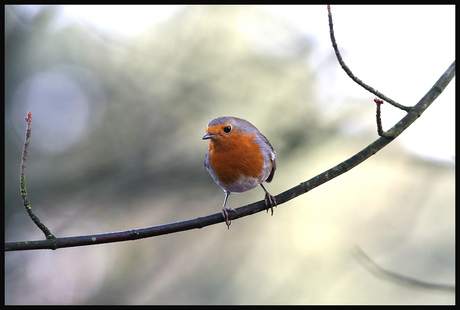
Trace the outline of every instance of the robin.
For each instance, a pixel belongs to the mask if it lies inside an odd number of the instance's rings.
[[[272,181],[276,168],[275,152],[268,140],[256,127],[244,119],[227,116],[213,119],[207,126],[206,133],[202,139],[204,140],[209,139],[209,144],[205,159],[205,166],[214,180],[225,191],[225,196],[222,210],[222,214],[229,229],[230,223],[228,216],[228,211],[237,212],[232,208],[226,208],[228,198],[231,193],[241,193],[256,188],[259,184],[265,192],[265,205],[271,209],[271,213],[273,216],[273,207],[277,205],[274,197],[266,190],[262,183]]]

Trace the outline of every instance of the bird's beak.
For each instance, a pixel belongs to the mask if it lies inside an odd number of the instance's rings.
[[[202,138],[203,140],[208,139],[215,138],[213,137],[217,136],[211,133],[209,133],[205,134]]]

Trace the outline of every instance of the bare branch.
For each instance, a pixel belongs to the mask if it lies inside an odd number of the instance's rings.
[[[389,133],[383,131],[381,119],[381,111],[380,107],[384,102],[384,101],[378,98],[374,98],[374,102],[376,103],[376,113],[377,131],[379,136],[384,137],[391,137],[391,134],[387,134]]]
[[[332,25],[332,17],[328,6],[332,42],[338,59],[341,65],[353,80],[382,99],[408,112],[405,116],[384,134],[380,124],[381,137],[350,158],[322,173],[276,196],[278,206],[321,185],[334,178],[352,169],[376,153],[396,138],[420,116],[443,91],[455,75],[455,60],[422,99],[413,107],[404,107],[371,88],[355,77],[344,63],[341,57],[335,42]],[[28,128],[26,132],[26,141],[23,153],[23,161],[21,165],[21,193],[27,211],[33,220],[45,234],[48,240],[35,241],[5,242],[5,251],[11,251],[41,249],[53,249],[133,240],[199,228],[219,223],[225,220],[220,213],[174,223],[118,232],[81,236],[57,238],[46,228],[32,212],[28,201],[25,186],[25,171],[28,145],[30,137],[31,117],[25,118],[28,122]],[[260,212],[268,208],[263,200],[236,209],[236,212],[229,213],[229,219],[233,220]]]
[[[432,290],[437,290],[449,292],[455,292],[455,286],[451,285],[439,284],[422,281],[405,276],[385,269],[381,267],[377,264],[367,255],[364,252],[360,247],[356,246],[355,248],[354,255],[359,262],[368,270],[375,275],[384,279],[410,287],[417,288],[422,288]]]
[[[330,5],[327,5],[328,11],[329,24],[331,41],[337,58],[339,63],[343,69],[353,81],[378,97],[394,106],[407,112],[409,112],[411,108],[400,104],[389,98],[383,94],[379,92],[370,86],[366,84],[361,80],[355,76],[344,62],[337,45],[334,33],[333,26],[332,15]]]
[[[44,224],[40,220],[33,212],[29,202],[26,187],[26,163],[27,159],[29,142],[30,142],[31,130],[32,116],[30,110],[25,120],[27,125],[25,137],[25,141],[22,154],[22,158],[20,168],[20,191],[24,206],[29,216],[32,220],[45,235],[48,241],[53,242],[57,239]]]
[[[419,102],[413,107],[409,113],[398,122],[388,131],[389,137],[381,137],[350,158],[326,171],[276,196],[275,197],[278,207],[284,203],[317,187],[355,167],[390,143],[417,119],[443,91],[455,75],[455,60],[435,84]],[[140,239],[194,229],[201,228],[218,223],[225,222],[221,213],[215,213],[215,214],[179,222],[131,230],[101,234],[72,237],[56,238],[55,242],[51,240],[14,242],[5,242],[5,251],[31,250],[34,249],[54,249],[68,247],[81,246]],[[229,214],[229,219],[233,220],[257,213],[267,209],[264,201],[259,201],[239,208]]]

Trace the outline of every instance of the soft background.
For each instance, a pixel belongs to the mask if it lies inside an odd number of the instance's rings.
[[[91,6],[5,6],[5,241],[36,240],[44,237],[26,215],[19,193],[19,168],[27,110],[33,112],[32,134],[27,165],[27,190],[34,211],[57,237],[118,231],[173,222],[219,212],[225,194],[212,180],[203,164],[207,142],[201,140],[206,124],[216,116],[231,115],[248,119],[268,137],[277,152],[278,171],[268,189],[274,196],[345,160],[376,139],[374,96],[354,84],[338,66],[329,39],[326,6],[275,7],[271,6],[145,6],[129,7]],[[455,294],[407,287],[375,277],[352,254],[356,244],[383,268],[424,281],[455,285],[455,220],[454,81],[415,124],[387,147],[353,170],[275,209],[274,217],[263,212],[233,222],[229,231],[224,223],[202,229],[130,242],[64,249],[5,253],[5,304],[454,304]],[[346,62],[358,77],[402,104],[414,105],[455,59],[455,6],[332,6],[337,41]],[[262,189],[230,196],[229,207],[237,207],[264,198]],[[385,130],[405,114],[385,103],[382,109]]]

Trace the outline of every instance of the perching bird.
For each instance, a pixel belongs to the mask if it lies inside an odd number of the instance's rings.
[[[229,228],[230,222],[228,218],[228,211],[237,212],[232,208],[226,208],[228,197],[231,193],[240,193],[253,189],[259,185],[265,190],[265,204],[270,208],[273,216],[273,207],[277,205],[274,197],[266,190],[262,183],[272,181],[276,168],[275,152],[268,140],[256,127],[244,119],[229,116],[215,118],[207,125],[206,132],[202,139],[209,139],[209,144],[205,159],[205,166],[216,183],[224,190],[225,194],[224,203],[222,209],[222,214]]]

